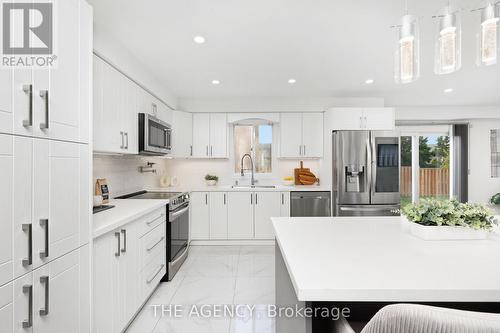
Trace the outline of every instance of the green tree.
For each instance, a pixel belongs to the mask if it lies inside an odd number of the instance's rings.
[[[412,148],[411,143],[411,137],[407,136],[403,136],[402,138],[401,136],[401,166],[411,166],[412,164],[412,159],[411,152]]]
[[[450,141],[449,136],[440,136],[437,140],[437,144],[435,149],[434,152],[435,157],[434,158],[436,162],[436,167],[443,168],[449,168],[450,156]]]
[[[431,147],[428,144],[428,138],[426,137],[421,137],[423,136],[419,137],[419,166],[422,168],[428,168],[433,166],[432,163],[433,155]]]

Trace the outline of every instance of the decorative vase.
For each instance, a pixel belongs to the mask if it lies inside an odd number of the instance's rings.
[[[217,184],[217,180],[206,180],[207,187],[208,186],[216,186]]]
[[[403,228],[409,231],[413,235],[424,240],[432,241],[447,240],[483,240],[488,237],[489,231],[485,230],[475,230],[469,227],[457,226],[428,226],[419,224],[408,220],[406,216],[402,216],[402,223],[405,224]]]

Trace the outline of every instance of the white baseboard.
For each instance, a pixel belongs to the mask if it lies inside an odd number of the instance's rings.
[[[260,245],[274,245],[276,241],[272,240],[191,240],[190,245],[193,246],[226,246],[230,245],[239,246],[243,245],[247,246]]]

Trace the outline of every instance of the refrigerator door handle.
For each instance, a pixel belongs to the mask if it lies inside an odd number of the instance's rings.
[[[367,172],[368,192],[369,194],[370,192],[370,199],[373,188],[372,179],[373,157],[372,152],[372,134],[370,133],[369,132],[366,145],[367,153],[367,163],[366,161]],[[371,203],[371,198],[370,201]]]
[[[375,139],[373,136],[371,139],[371,145],[370,149],[371,149],[372,160],[371,169],[372,179],[370,180],[371,184],[371,196],[375,195],[376,189],[377,175],[378,171],[377,166],[376,146]]]

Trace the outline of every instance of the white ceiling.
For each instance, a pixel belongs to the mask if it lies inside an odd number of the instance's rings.
[[[90,0],[94,8],[94,16],[98,27],[119,40],[178,97],[189,98],[258,97],[328,97],[385,97],[387,105],[500,105],[500,65],[481,68],[475,66],[475,37],[478,15],[469,11],[481,2],[457,0],[451,2],[463,6],[463,53],[462,68],[458,73],[442,76],[433,75],[434,25],[432,17],[446,1],[426,0],[409,0],[409,11],[421,16],[421,79],[413,84],[395,85],[393,78],[393,63],[396,31],[389,26],[397,23],[403,12],[403,0],[238,0],[184,0],[180,1],[164,0]],[[207,43],[199,45],[192,42],[195,35],[204,35]],[[376,82],[369,86],[363,83],[369,77]],[[444,88],[454,88],[454,93],[444,94]],[[221,80],[221,84],[217,86],[210,84],[213,79]],[[298,80],[295,85],[288,84],[289,77]]]

